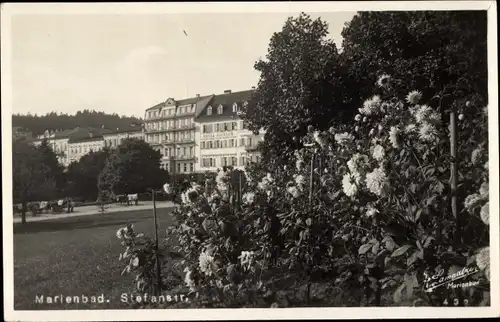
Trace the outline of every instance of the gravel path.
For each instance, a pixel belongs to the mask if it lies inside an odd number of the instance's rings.
[[[35,217],[32,216],[31,213],[27,213],[26,220],[30,222],[47,220],[71,217],[80,216],[93,215],[100,214],[99,207],[94,205],[92,206],[83,206],[74,208],[74,213],[46,214],[39,214]],[[138,206],[132,205],[130,206],[113,204],[105,211],[108,213],[125,212],[130,211],[143,210],[147,210],[152,211],[153,205],[151,201],[146,201],[144,202],[140,202]],[[156,202],[156,208],[165,208],[174,207],[173,203],[169,201],[160,201]],[[21,215],[16,214],[13,219],[13,223],[21,223]]]

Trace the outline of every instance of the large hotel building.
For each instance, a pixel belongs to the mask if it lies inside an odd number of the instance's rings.
[[[253,90],[234,92],[227,90],[223,94],[200,96],[177,101],[171,98],[146,110],[144,127],[145,133],[145,140],[162,154],[162,166],[172,173],[184,173],[213,171],[226,165],[241,168],[253,161],[258,161],[259,155],[256,148],[259,141],[263,139],[263,132],[255,135],[245,127],[242,120],[238,116],[241,107],[249,102]]]

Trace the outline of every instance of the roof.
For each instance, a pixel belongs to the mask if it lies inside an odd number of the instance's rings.
[[[82,142],[91,141],[102,140],[103,136],[103,134],[107,134],[112,132],[112,131],[108,129],[98,128],[82,128],[84,129],[80,129],[72,134],[71,135],[68,142],[71,143]]]
[[[134,127],[122,128],[115,130],[108,130],[110,131],[102,134],[106,135],[109,135],[123,133],[142,132],[142,128],[141,125],[138,125]]]
[[[175,105],[178,106],[196,104],[201,101],[207,98],[209,98],[213,95],[208,95],[204,96],[199,96],[188,98],[183,99],[175,101]],[[171,97],[164,102],[159,103],[145,110],[148,111],[157,109],[161,109],[161,108],[166,106],[166,102],[170,100],[174,100]]]
[[[240,106],[246,101],[250,101],[253,90],[247,90],[243,91],[214,95],[212,99],[204,106],[202,110],[197,113],[195,117],[196,122],[201,122],[220,121],[239,118],[235,112],[234,113],[232,107],[235,102]],[[217,109],[221,104],[223,107],[223,114],[217,114]],[[209,106],[213,107],[212,108],[212,115],[207,115],[206,111]]]

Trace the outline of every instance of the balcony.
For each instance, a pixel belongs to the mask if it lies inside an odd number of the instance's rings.
[[[176,143],[179,144],[186,144],[195,143],[195,139],[193,138],[183,138],[176,140]]]
[[[175,140],[171,139],[165,139],[161,141],[163,145],[171,145],[175,144]]]
[[[145,133],[158,133],[167,131],[166,129],[162,128],[158,128],[156,129],[145,129]]]
[[[180,160],[178,161],[182,160],[186,161],[187,160],[196,160],[196,157],[193,155],[179,155],[174,157],[175,160]]]
[[[180,131],[183,130],[190,130],[195,129],[195,125],[193,122],[192,124],[184,125],[180,125],[175,127],[174,130]]]

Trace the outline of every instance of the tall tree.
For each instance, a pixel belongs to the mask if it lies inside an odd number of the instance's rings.
[[[14,203],[21,203],[22,223],[26,223],[26,218],[27,206],[29,202],[50,199],[54,197],[56,192],[56,187],[55,182],[51,174],[51,170],[43,162],[43,158],[38,149],[24,141],[15,141],[13,144],[13,198]]]
[[[67,184],[74,184],[73,188],[71,192],[68,192],[73,196],[78,196],[83,198],[86,200],[96,200],[98,196],[98,188],[97,190],[99,174],[103,169],[110,154],[109,149],[104,149],[100,151],[92,152],[85,155],[77,162],[72,163],[68,166],[68,170],[66,176],[67,180]]]
[[[447,87],[446,95],[452,93],[464,97],[474,95],[477,104],[484,106],[487,102],[487,22],[486,11],[426,11],[374,12],[359,12],[343,30],[342,58],[344,63],[348,68],[348,78],[357,84],[358,95],[354,95],[353,99],[363,100],[377,91],[375,83],[382,74],[389,74],[398,82],[393,84],[399,95],[405,95],[411,90],[417,89],[423,92],[425,100],[436,93],[441,93]]]
[[[325,129],[331,125],[333,119],[341,120],[350,115],[343,102],[348,90],[342,76],[344,72],[339,60],[339,53],[333,40],[327,39],[328,31],[328,25],[320,19],[313,20],[306,14],[302,13],[298,18],[290,18],[285,22],[282,31],[275,33],[271,38],[266,60],[259,60],[253,67],[261,73],[259,83],[250,103],[243,113],[244,120],[248,122],[251,130],[256,131],[263,128],[266,132],[263,150],[263,161],[268,162],[282,162],[289,158],[294,149],[298,148],[301,144],[293,139],[305,134],[309,125],[313,125],[318,128]]]
[[[166,180],[166,171],[160,168],[161,154],[144,141],[136,139],[125,139],[122,143],[109,157],[104,167],[99,176],[99,190],[105,190],[110,191],[114,194],[125,194],[146,192],[149,188],[160,189]]]
[[[37,148],[40,155],[41,161],[49,170],[49,174],[53,179],[56,185],[56,187],[60,192],[64,187],[64,178],[63,174],[64,168],[59,162],[56,154],[46,139],[45,138]]]

